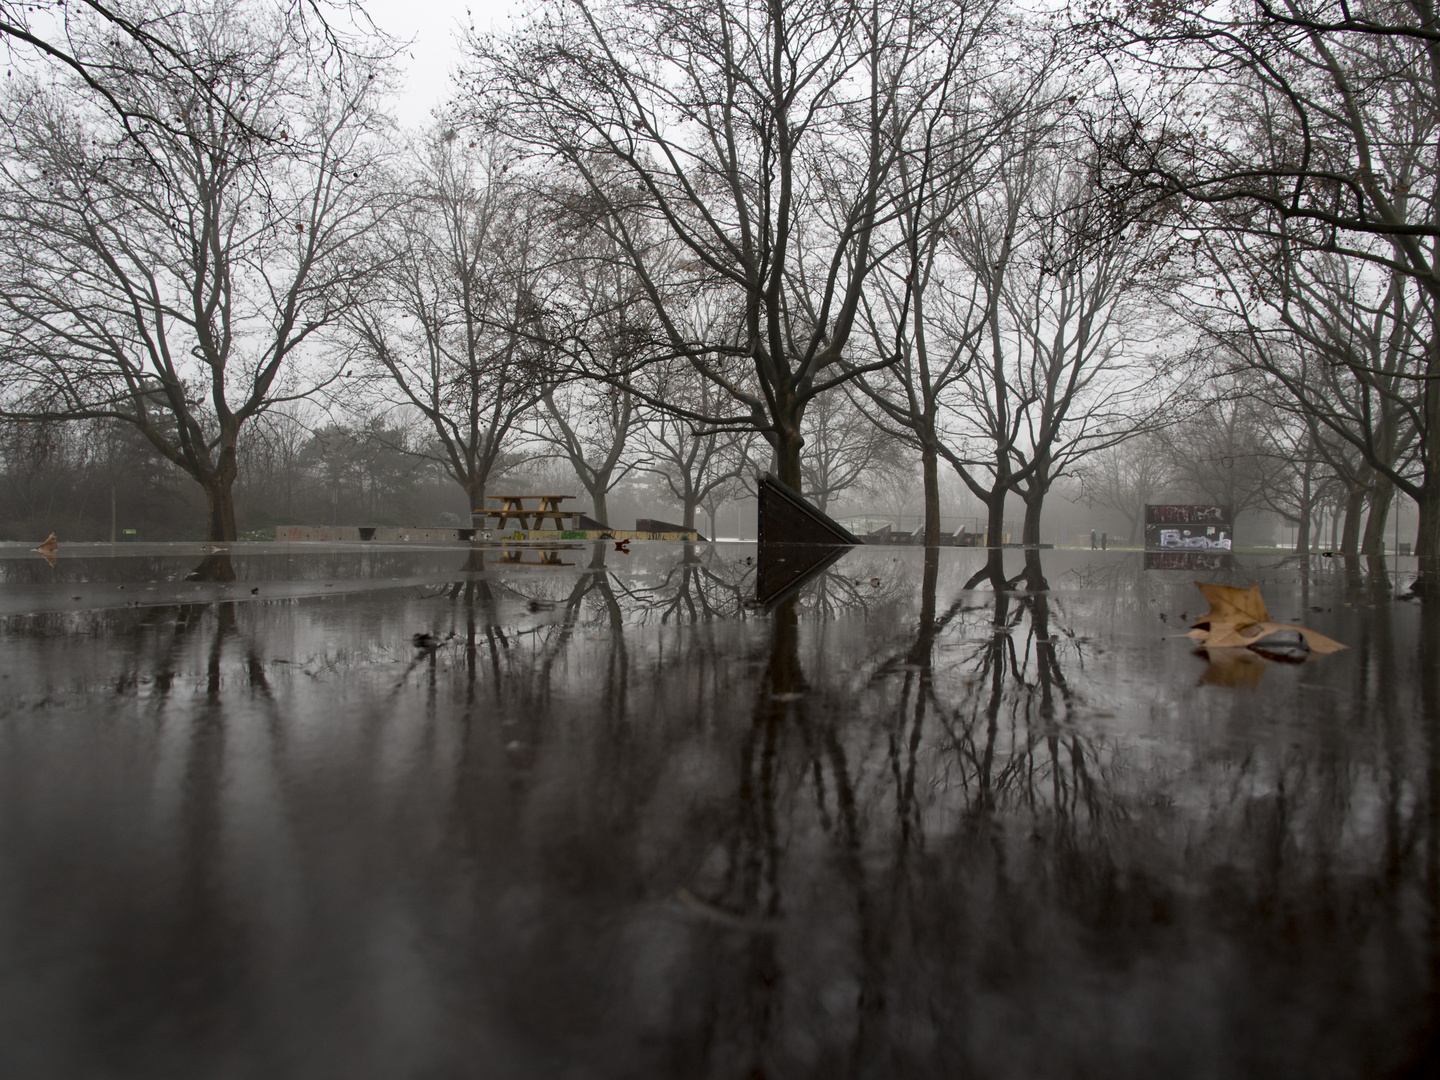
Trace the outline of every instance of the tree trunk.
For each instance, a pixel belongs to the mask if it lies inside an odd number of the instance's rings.
[[[1419,517],[1415,554],[1421,557],[1415,591],[1432,600],[1440,583],[1440,533],[1440,315],[1433,315],[1424,399],[1425,434],[1421,452],[1423,478],[1417,502]]]
[[[238,537],[233,490],[238,471],[238,453],[237,449],[238,429],[233,423],[221,424],[220,444],[215,473],[212,481],[215,497],[209,499],[210,509],[209,524],[212,541],[234,541]]]
[[[925,442],[922,446],[922,465],[924,492],[924,543],[927,548],[938,547],[941,532],[938,469],[938,451],[934,445]]]
[[[207,529],[208,539],[212,542],[223,542],[234,541],[237,537],[237,531],[233,495],[233,477],[222,476],[214,479],[204,487],[207,500]]]
[[[1312,493],[1312,463],[1308,462],[1302,474],[1302,487],[1299,511],[1300,526],[1297,531],[1296,553],[1308,553],[1310,545],[1308,524],[1313,502]]]
[[[1022,530],[1022,545],[1027,549],[1038,549],[1040,542],[1040,524],[1044,493],[1037,488],[1025,497],[1025,515]]]
[[[1025,549],[1038,549],[1041,539],[1041,517],[1044,499],[1051,483],[1050,467],[1054,462],[1047,447],[1037,452],[1033,466],[1033,473],[1027,488],[1021,493],[1025,506],[1021,542]]]
[[[609,520],[607,497],[607,492],[602,488],[598,488],[589,492],[592,502],[591,516],[602,523],[607,527],[611,527]]]
[[[781,425],[775,436],[773,444],[776,474],[779,480],[797,492],[802,492],[803,480],[801,465],[801,450],[804,441],[799,429],[799,417],[793,425]]]
[[[692,530],[695,529],[695,521],[697,514],[697,504],[692,501],[688,501],[684,504],[683,511],[683,518],[682,523],[686,529]]]
[[[1043,574],[1040,554],[1038,548],[1027,548],[1024,553],[1025,567],[1023,576],[1026,582],[1027,591],[1038,592],[1048,591],[1048,583]],[[1048,632],[1037,625],[1037,637],[1043,644],[1043,640],[1048,637]],[[1034,614],[1041,617],[1042,611],[1037,609]],[[1048,617],[1048,609],[1043,614]]]
[[[1430,561],[1421,563],[1421,575],[1428,582],[1437,580],[1437,559],[1440,559],[1440,477],[1435,481],[1429,481],[1422,487],[1417,504],[1419,515],[1415,553]]]
[[[113,480],[110,484],[110,507],[111,511],[110,530],[110,543],[114,544],[117,540],[117,517],[116,486]]]
[[[466,488],[471,511],[483,513],[486,507],[486,482],[484,478],[472,477]]]
[[[1006,492],[1002,489],[998,492],[992,492],[991,496],[987,503],[987,534],[986,541],[987,547],[997,549],[1003,545],[1004,539],[1003,534],[1005,499]]]
[[[1360,552],[1366,555],[1382,555],[1384,551],[1385,532],[1394,493],[1393,483],[1388,478],[1378,477],[1369,494],[1369,515],[1366,521]]]
[[[1359,545],[1360,527],[1367,495],[1370,491],[1374,478],[1374,470],[1365,465],[1360,471],[1354,480],[1350,482],[1346,503],[1344,526],[1342,534],[1341,547],[1343,553],[1352,554],[1356,552]]]

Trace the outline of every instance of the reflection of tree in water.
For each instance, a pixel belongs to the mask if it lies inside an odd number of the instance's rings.
[[[569,829],[543,840],[544,932],[511,970],[526,1009],[545,1008],[546,986],[531,973],[560,958],[597,978],[594,957],[620,944],[581,943],[565,930],[563,912],[631,882],[650,897],[672,897],[688,943],[666,1030],[667,1056],[693,1075],[772,1075],[835,1070],[860,1074],[1074,1075],[1123,1053],[1114,1026],[1056,1027],[1046,1016],[1082,1016],[1115,991],[1105,979],[1165,954],[1219,985],[1260,987],[1280,1001],[1286,980],[1310,979],[1334,1000],[1348,999],[1344,987],[1401,897],[1424,887],[1431,828],[1417,799],[1414,732],[1393,696],[1402,683],[1391,642],[1356,648],[1381,668],[1324,722],[1342,729],[1350,711],[1372,709],[1388,740],[1384,889],[1374,892],[1379,865],[1337,876],[1363,805],[1355,773],[1380,766],[1347,741],[1267,756],[1263,748],[1211,758],[1180,772],[1094,727],[1086,701],[1094,660],[1033,555],[1019,574],[943,601],[939,556],[926,558],[908,630],[891,602],[854,607],[874,644],[863,647],[831,620],[807,620],[815,594],[781,604],[763,623],[769,637],[746,680],[749,714],[724,723],[726,696],[740,703],[724,636],[688,635],[678,690],[664,690],[650,670],[636,682],[650,620],[689,619],[683,563],[642,588],[591,578],[574,584],[545,643],[503,678],[554,677],[578,637],[592,657],[595,739],[584,766],[566,774]],[[665,759],[697,743],[734,755],[731,797],[682,814],[666,858],[646,863],[632,845],[678,808],[660,797]],[[1196,1023],[1229,1025],[1263,1046],[1261,1029],[1278,1018],[1267,1010],[1213,1006]],[[637,729],[659,700],[706,702],[711,727],[689,727],[683,714]],[[1138,1024],[1155,1031],[1187,1014],[1164,978]],[[1160,1072],[1194,1072],[1180,1042],[1155,1058]],[[1311,945],[1278,964],[1274,943],[1298,936]],[[545,769],[546,735],[536,729],[529,776]],[[1047,1058],[996,1058],[1019,1047],[1046,1047]],[[1180,809],[1200,795],[1213,803],[1199,820]],[[509,715],[540,698],[508,697],[498,712]],[[1334,1052],[1353,1055],[1358,1019]],[[1275,1050],[1277,1069],[1304,1042]],[[1336,935],[1349,917],[1362,929]],[[631,697],[613,691],[628,675]],[[978,1031],[1006,1030],[998,1043]]]
[[[1403,891],[1424,888],[1436,909],[1417,841],[1435,836],[1410,794],[1390,796],[1384,872],[1394,885],[1375,897],[1376,862],[1337,879],[1346,833],[1366,817],[1346,779],[1364,758],[1353,746],[1312,747],[1261,769],[1253,753],[1221,766],[1236,773],[1228,788],[1203,767],[1186,778],[1089,727],[1083,689],[1068,673],[1083,647],[1050,595],[1036,554],[1018,578],[1000,582],[985,605],[968,596],[937,605],[937,559],[926,559],[917,630],[869,671],[860,692],[842,655],[801,666],[801,627],[791,604],[774,614],[771,648],[740,757],[733,823],[726,830],[724,869],[691,882],[712,942],[704,1043],[713,1075],[776,1075],[836,1068],[855,1074],[1075,1075],[1119,1054],[1114,1028],[1058,1029],[1045,1015],[1081,1016],[1106,994],[1104,971],[1125,969],[1157,953],[1185,957],[1222,985],[1263,986],[1272,1004],[1298,974],[1324,988],[1325,1000],[1348,1001],[1345,980],[1354,978]],[[1319,1029],[1257,1053],[1278,1068],[1311,1052],[1306,1039],[1326,1036],[1351,1064],[1370,1053],[1362,1019],[1335,1035]],[[1259,1007],[1218,1005],[1193,1019],[1240,1029],[1242,1046],[1265,1047],[1277,1015]],[[1384,951],[1416,980],[1405,1000],[1423,1001],[1427,976],[1396,941]],[[1156,1051],[1157,1074],[1194,1072],[1183,1041]],[[1044,1059],[995,1058],[996,1043],[975,1029],[1004,1027],[1003,1047],[1046,1047]],[[1219,802],[1198,828],[1175,807],[1207,792]],[[1191,1006],[1168,1000],[1143,1015],[1142,1025],[1176,1022]],[[1275,946],[1299,934],[1309,944],[1277,966]],[[1332,720],[1368,705],[1371,687],[1361,685]],[[1346,912],[1362,925],[1340,933]]]
[[[845,618],[819,619],[813,592],[743,621],[719,614],[746,584],[744,561],[677,560],[652,577],[612,572],[604,547],[564,576],[471,574],[441,596],[407,601],[453,640],[425,653],[385,639],[383,603],[359,609],[332,667],[267,662],[264,629],[335,614],[325,607],[172,606],[133,633],[117,697],[154,687],[135,708],[158,727],[186,725],[171,891],[159,902],[114,908],[104,939],[138,1006],[223,1015],[266,976],[243,958],[256,926],[225,879],[226,796],[237,740],[263,726],[289,842],[306,895],[325,895],[325,878],[307,867],[342,846],[366,872],[331,885],[351,915],[369,901],[412,918],[463,1031],[504,1029],[520,1045],[594,1054],[595,1074],[1084,1076],[1138,1052],[1151,1075],[1281,1074],[1299,1061],[1333,1063],[1336,1073],[1377,1071],[1409,1053],[1397,1030],[1423,1037],[1437,945],[1440,625],[1417,609],[1360,608],[1348,661],[1315,670],[1330,680],[1304,705],[1175,683],[1196,720],[1156,749],[1094,719],[1104,680],[1122,673],[1085,643],[1090,597],[1051,594],[1037,554],[1016,574],[971,591],[947,552],[896,567],[877,591],[855,564],[831,571],[858,599]],[[174,969],[195,974],[196,996],[177,1002],[162,982]],[[328,732],[321,760],[303,757],[307,726]],[[1220,1046],[1242,1047],[1245,1059],[1206,1057]],[[575,1032],[609,1032],[601,1050]],[[223,1038],[199,1019],[196,1039]]]
[[[746,615],[746,600],[754,570],[740,560],[722,556],[712,544],[702,552],[697,544],[685,543],[681,557],[664,565],[656,584],[625,588],[624,594],[632,621],[641,624],[654,623],[678,625],[711,622],[721,619],[740,619]]]
[[[88,944],[95,975],[81,993],[89,999],[80,1007],[106,1018],[100,1051],[114,1067],[165,1070],[177,1060],[224,1051],[234,1038],[237,1021],[254,1006],[253,935],[228,894],[227,782],[237,709],[248,698],[271,726],[277,721],[259,641],[252,626],[238,618],[236,603],[160,605],[134,615],[110,680],[106,722],[134,725],[122,739],[149,764],[149,782],[159,785],[165,757],[175,764],[171,842],[150,851],[143,874],[136,876],[87,837],[72,890],[76,897],[106,898],[75,905],[96,920]],[[190,580],[234,580],[224,553],[209,556]],[[90,830],[104,835],[109,825],[103,818],[91,822]],[[69,908],[75,897],[62,896],[59,907]]]

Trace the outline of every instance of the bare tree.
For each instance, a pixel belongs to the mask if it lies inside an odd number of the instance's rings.
[[[1128,523],[1127,543],[1133,545],[1142,532],[1146,504],[1156,502],[1172,485],[1172,469],[1161,440],[1152,432],[1110,447],[1092,456],[1077,470],[1081,481],[1081,499],[1088,505],[1118,511]]]
[[[553,361],[544,344],[548,258],[544,246],[546,230],[535,199],[507,176],[515,158],[497,140],[469,140],[443,128],[425,137],[418,166],[397,179],[408,198],[388,216],[375,248],[380,270],[365,300],[346,317],[357,357],[366,366],[372,386],[386,399],[398,388],[399,400],[424,416],[431,438],[408,449],[437,461],[466,492],[472,510],[484,510],[489,477],[514,462],[508,439],[517,422],[531,414],[548,387]]]
[[[543,396],[544,412],[531,432],[557,449],[569,463],[592,502],[594,516],[608,524],[608,494],[645,460],[633,453],[646,418],[648,396],[635,374],[645,373],[663,348],[656,339],[661,334],[643,281],[609,227],[619,220],[611,210],[596,214],[592,199],[561,184],[549,192],[556,205],[556,227],[569,251],[559,267],[566,299],[557,302],[561,330],[551,338],[552,345],[565,359],[567,367],[548,385]],[[665,245],[647,242],[646,251],[651,267],[666,266]],[[635,215],[625,215],[632,244],[647,231]]]
[[[132,82],[162,75],[168,80],[189,80],[211,106],[230,113],[232,121],[246,125],[245,112],[231,109],[226,95],[212,92],[205,64],[171,35],[172,26],[193,14],[183,2],[80,0],[72,5],[68,0],[0,0],[0,38],[11,53],[11,60],[33,54],[51,66],[80,80],[121,125],[137,137],[153,126],[170,127],[173,118],[163,111],[155,111],[125,88]],[[292,34],[301,47],[322,49],[326,59],[343,65],[367,52],[372,60],[390,52],[360,3],[347,0],[292,0],[283,8]],[[92,47],[97,24],[108,38],[126,44],[126,49],[107,54],[96,53]],[[273,136],[266,128],[254,128],[251,133],[263,139]]]
[[[1159,271],[1165,235],[1124,201],[1096,189],[1093,166],[1077,156],[1063,103],[1030,125],[987,188],[956,204],[946,233],[948,284],[922,299],[943,333],[973,356],[954,371],[940,404],[944,426],[935,448],[987,510],[989,536],[1001,536],[1007,495],[1017,491],[1026,503],[1023,543],[1038,545],[1041,508],[1051,485],[1085,456],[1141,431],[1157,404],[1140,354],[1157,332],[1146,301],[1164,280]]]
[[[473,41],[477,75],[471,111],[476,121],[498,127],[551,163],[562,164],[589,193],[600,225],[633,269],[656,318],[665,354],[686,360],[727,395],[727,411],[690,420],[760,431],[772,446],[780,479],[801,486],[802,417],[810,402],[856,374],[840,366],[875,259],[876,226],[894,212],[885,192],[897,157],[896,140],[941,86],[923,83],[919,62],[948,35],[974,33],[996,15],[990,0],[944,6],[901,0],[862,4],[849,0],[755,1],[717,6],[697,0],[597,3],[575,0],[511,37]],[[738,330],[708,340],[692,332],[705,324],[687,317],[700,295],[731,312]],[[664,265],[657,267],[653,232],[665,236]],[[632,223],[638,215],[649,227],[637,234]]]
[[[1261,490],[1263,506],[1296,528],[1295,552],[1303,554],[1311,550],[1313,525],[1317,510],[1328,503],[1343,507],[1347,501],[1345,486],[1340,477],[1329,465],[1314,436],[1302,418],[1276,410],[1273,421],[1261,430],[1261,446],[1268,446],[1269,480]]]
[[[1282,256],[1331,255],[1405,278],[1420,296],[1424,312],[1418,362],[1418,481],[1403,480],[1419,507],[1418,553],[1440,557],[1440,273],[1437,269],[1440,220],[1440,67],[1433,5],[1424,0],[1354,6],[1334,0],[1281,0],[1252,6],[1185,10],[1134,5],[1103,9],[1092,24],[1111,63],[1119,68],[1128,54],[1142,77],[1119,76],[1116,100],[1127,121],[1120,137],[1102,139],[1118,183],[1185,206],[1201,228],[1215,223],[1283,246]],[[1389,467],[1366,447],[1366,462],[1383,475]]]
[[[712,506],[710,528],[713,533],[715,498],[729,495],[748,467],[754,436],[750,432],[710,428],[670,411],[656,411],[640,432],[645,455],[642,469],[660,478],[682,509],[681,525],[694,530],[698,508]],[[652,368],[645,376],[646,395],[684,409],[688,413],[709,414],[720,391],[710,381],[699,376],[688,364]]]
[[[975,37],[957,35],[947,42],[936,78],[942,87],[907,130],[897,122],[895,135],[900,151],[890,178],[895,214],[889,228],[896,236],[895,251],[876,268],[862,303],[870,347],[863,360],[890,355],[893,361],[872,372],[857,371],[856,383],[878,410],[874,418],[890,435],[919,449],[925,505],[925,544],[937,545],[940,533],[939,466],[947,396],[974,361],[985,325],[983,291],[976,276],[957,275],[950,244],[959,207],[994,182],[1015,148],[1033,137],[1031,126],[1045,111],[1050,97],[1045,85],[1055,58],[1050,52],[1016,71],[1015,56],[1003,50],[983,50]]]
[[[236,483],[237,505],[254,507],[265,503],[281,518],[293,520],[297,504],[297,497],[304,475],[301,457],[312,434],[312,426],[296,405],[269,409],[257,417],[251,428],[249,438],[240,447],[240,464]]]
[[[625,386],[591,380],[547,390],[544,396],[545,413],[537,432],[543,440],[550,443],[571,466],[592,503],[592,516],[609,525],[608,495],[632,471],[642,466],[644,458],[626,452],[632,450],[644,417],[642,402]]]
[[[63,475],[73,453],[71,434],[63,423],[53,422],[32,423],[0,422],[0,459],[4,468],[4,501],[10,518],[28,523],[53,515],[56,498],[63,495]]]
[[[847,491],[874,492],[890,483],[908,464],[905,444],[874,423],[860,403],[842,392],[818,398],[807,413],[803,429],[810,449],[802,461],[803,493],[823,511],[828,510],[832,502]]]
[[[271,404],[308,393],[290,361],[348,308],[365,269],[356,263],[356,243],[377,217],[364,177],[378,158],[375,136],[385,123],[372,109],[373,72],[353,67],[333,76],[301,48],[285,21],[233,4],[173,23],[173,39],[208,80],[206,92],[163,69],[113,88],[147,114],[164,114],[174,122],[127,131],[98,106],[86,84],[49,91],[30,85],[6,98],[0,204],[0,301],[5,332],[0,352],[8,392],[0,409],[15,418],[111,418],[134,424],[162,454],[201,485],[208,501],[208,535],[217,541],[236,537],[233,492],[240,432]],[[95,27],[90,54],[144,65],[131,42],[109,40]],[[253,136],[257,128],[274,133],[267,141]]]
[[[1267,430],[1278,421],[1276,415],[1259,398],[1241,391],[1214,396],[1180,422],[1162,429],[1157,436],[1168,460],[1172,489],[1180,499],[1231,506],[1236,526],[1243,514],[1265,507],[1267,490],[1276,480],[1277,473],[1288,470],[1288,465],[1280,465],[1272,454]]]
[[[1295,412],[1311,431],[1310,444],[1348,483],[1344,552],[1355,553],[1362,509],[1370,510],[1363,548],[1366,554],[1379,554],[1390,502],[1397,487],[1417,499],[1425,480],[1416,452],[1426,427],[1425,339],[1431,319],[1424,293],[1408,276],[1331,253],[1313,252],[1237,230],[1211,228],[1200,246],[1216,279],[1216,290],[1190,289],[1183,307],[1240,379],[1259,373],[1262,391],[1282,410]]]
[[[1051,158],[1025,205],[1025,220],[1001,290],[1010,365],[1002,384],[989,386],[993,395],[1003,389],[1016,397],[1024,435],[1010,444],[1016,467],[1013,481],[1026,506],[1021,542],[1030,548],[1039,544],[1041,509],[1052,484],[1093,452],[1126,440],[1146,428],[1164,407],[1156,378],[1144,355],[1167,327],[1155,318],[1155,297],[1168,289],[1169,231],[1122,199],[1096,189],[1093,163],[1070,158],[1063,143]]]

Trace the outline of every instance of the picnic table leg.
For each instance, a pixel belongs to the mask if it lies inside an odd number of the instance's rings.
[[[525,511],[521,500],[511,499],[504,499],[502,508],[499,512],[499,523],[498,528],[503,531],[509,518],[514,517],[518,522],[521,529],[529,531],[529,512]]]
[[[541,498],[542,505],[536,516],[536,529],[542,529],[547,518],[553,519],[557,530],[564,530],[563,514],[559,506],[559,500],[552,498]]]

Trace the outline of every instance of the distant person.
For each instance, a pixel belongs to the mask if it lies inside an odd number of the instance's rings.
[[[1092,528],[1090,535],[1090,546],[1091,550],[1096,550],[1097,546],[1097,532]]]
[[[1107,547],[1108,533],[1102,531],[1100,538],[1100,547],[1103,552]]]

